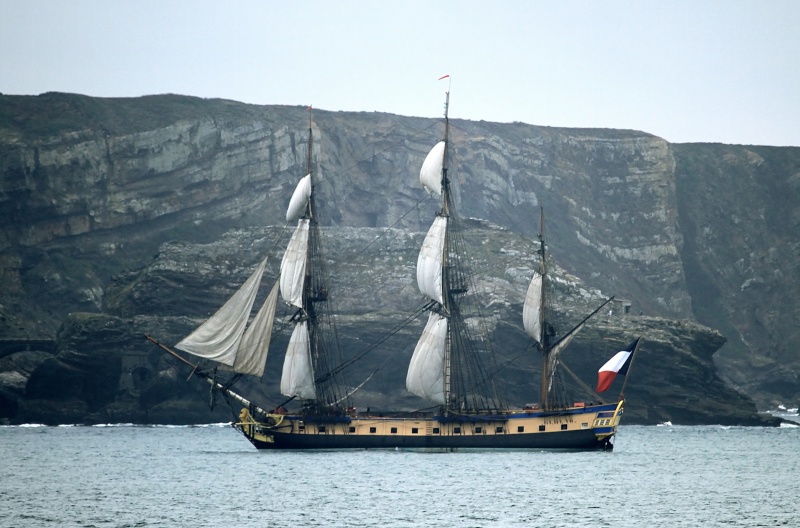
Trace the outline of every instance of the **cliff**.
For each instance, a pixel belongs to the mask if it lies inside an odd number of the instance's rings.
[[[0,293],[0,416],[12,421],[95,420],[153,421],[205,415],[193,390],[207,390],[182,382],[185,375],[140,336],[146,331],[171,344],[217,307],[265,251],[276,254],[282,226],[284,207],[305,164],[307,113],[303,107],[248,106],[237,102],[172,96],[112,100],[52,93],[34,97],[0,96],[0,254],[3,289]],[[610,349],[643,332],[647,340],[628,391],[631,418],[642,422],[757,423],[754,404],[731,388],[741,389],[762,406],[798,400],[797,285],[800,149],[706,145],[671,145],[657,137],[634,131],[565,129],[453,120],[456,202],[463,215],[485,219],[472,229],[493,307],[497,343],[525,349],[518,313],[534,254],[528,239],[538,230],[535,208],[545,205],[550,252],[568,283],[578,285],[564,317],[606,292],[631,301],[631,313],[596,322],[576,344],[571,368],[579,374],[583,352],[588,359],[581,377],[589,380]],[[442,132],[438,121],[376,113],[314,112],[314,159],[321,177],[317,190],[325,223],[335,231],[326,248],[351,277],[339,304],[354,340],[366,341],[417,301],[412,267],[422,234],[436,209],[416,183],[421,160]],[[395,380],[388,379],[365,391],[374,408],[390,400],[414,407]],[[536,366],[513,375],[516,399],[525,398],[525,381]],[[394,346],[410,355],[411,330]],[[398,353],[396,369],[403,371],[405,355]]]

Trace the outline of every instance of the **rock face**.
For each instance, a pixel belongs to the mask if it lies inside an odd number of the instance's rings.
[[[34,97],[0,96],[0,275],[0,418],[16,421],[147,421],[210,418],[194,392],[208,389],[184,383],[185,373],[140,336],[146,331],[171,344],[219,306],[264,252],[279,255],[280,225],[295,182],[304,174],[308,116],[303,107],[252,106],[226,101],[163,95],[134,99],[100,99],[53,93]],[[641,331],[648,340],[628,391],[631,419],[643,421],[755,423],[755,407],[716,377],[714,361],[725,379],[763,405],[799,399],[797,263],[800,259],[800,149],[703,145],[671,145],[657,137],[634,131],[564,129],[453,120],[452,134],[457,162],[452,173],[459,212],[491,222],[473,222],[476,248],[494,247],[493,252],[477,251],[499,343],[527,347],[519,322],[519,307],[532,264],[533,250],[523,242],[538,231],[537,207],[544,204],[551,252],[571,284],[578,284],[570,314],[607,292],[632,302],[629,317],[596,323],[575,346],[576,356],[587,353],[587,380],[608,350]],[[418,301],[412,270],[419,244],[436,208],[416,183],[421,160],[442,132],[433,120],[374,113],[314,113],[314,152],[323,225],[335,226],[325,249],[348,268],[351,281],[339,305],[356,339],[367,339]],[[377,407],[388,398],[413,408],[415,403],[387,378],[388,392],[364,389]],[[524,397],[523,369],[516,398]]]
[[[760,394],[760,401],[767,404],[783,401],[797,402],[800,385],[800,325],[800,298],[797,294],[800,277],[800,149],[766,147],[715,145],[676,145],[679,218],[686,242],[683,249],[687,283],[692,294],[693,313],[698,321],[723,331],[729,342],[714,359],[724,376],[744,392]]]

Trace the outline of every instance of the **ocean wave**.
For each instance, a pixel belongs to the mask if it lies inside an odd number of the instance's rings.
[[[46,428],[50,427],[61,428],[79,428],[83,427],[106,428],[223,428],[230,427],[233,422],[220,422],[218,423],[196,424],[146,424],[124,423],[106,423],[89,425],[79,424],[60,424],[52,426],[51,425],[35,423],[11,425],[0,425],[0,428]]]

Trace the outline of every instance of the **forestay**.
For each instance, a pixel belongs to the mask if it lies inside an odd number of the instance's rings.
[[[234,295],[209,319],[188,336],[177,344],[176,348],[202,358],[212,360],[233,367],[236,363],[241,343],[267,261],[266,257],[253,273]],[[248,337],[248,342],[255,338],[254,334]]]
[[[243,335],[233,367],[234,372],[253,375],[258,377],[263,376],[270,343],[278,295],[278,283],[276,282],[259,311]]]

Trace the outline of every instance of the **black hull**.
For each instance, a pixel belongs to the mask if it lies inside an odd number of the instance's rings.
[[[345,435],[320,435],[285,433],[274,433],[273,442],[264,442],[248,437],[252,444],[258,449],[292,449],[296,450],[311,449],[411,449],[449,450],[470,449],[564,449],[587,450],[610,450],[614,447],[609,438],[599,441],[593,430],[547,433],[537,433],[499,437],[495,436],[433,437],[404,437]]]
[[[271,424],[255,422],[243,409],[242,420],[234,425],[255,447],[262,450],[281,449],[299,450],[310,449],[417,449],[421,450],[504,449],[543,449],[610,450],[623,409],[623,401],[618,403],[566,409],[558,411],[521,410],[494,415],[472,415],[425,418],[407,418],[375,416],[333,418],[271,415]]]

